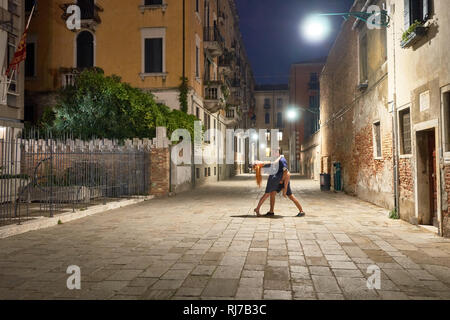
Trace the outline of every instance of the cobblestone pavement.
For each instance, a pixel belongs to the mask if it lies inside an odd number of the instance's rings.
[[[0,240],[0,299],[303,299],[450,299],[450,241],[402,221],[394,221],[387,218],[387,211],[344,194],[320,193],[317,182],[296,179],[292,183],[294,191],[304,206],[307,216],[297,219],[295,207],[290,201],[277,197],[276,218],[257,218],[251,213],[264,189],[257,189],[253,176],[240,176],[233,180],[205,186],[174,197],[154,200],[133,206],[100,214],[51,228],[32,232]],[[81,290],[68,290],[66,269],[70,265],[78,265],[81,269]],[[368,290],[366,283],[369,265],[377,265],[381,270],[381,290]]]

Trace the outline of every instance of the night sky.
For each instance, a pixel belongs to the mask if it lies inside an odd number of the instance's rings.
[[[333,12],[348,12],[354,0],[236,0],[240,18],[240,26],[247,51],[257,84],[288,83],[288,77],[290,65],[296,62],[323,57],[327,56],[344,18],[338,17],[329,17],[333,25],[333,31],[329,38],[319,44],[312,44],[303,39],[300,30],[301,23],[308,14],[316,12],[328,13]]]

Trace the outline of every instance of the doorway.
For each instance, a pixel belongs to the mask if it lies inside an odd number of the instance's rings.
[[[435,129],[433,128],[428,130],[418,131],[416,139],[417,143],[417,179],[418,223],[421,225],[429,225],[438,227],[438,204],[437,173],[436,158],[437,160],[436,147],[436,142]]]

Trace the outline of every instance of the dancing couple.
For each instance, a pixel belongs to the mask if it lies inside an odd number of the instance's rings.
[[[275,215],[274,211],[276,194],[282,191],[285,198],[288,198],[295,204],[299,211],[296,217],[301,217],[305,216],[302,206],[293,194],[290,187],[290,174],[288,168],[287,161],[283,155],[280,155],[280,150],[277,151],[279,157],[273,162],[267,161],[265,162],[257,161],[254,166],[256,170],[258,184],[260,184],[261,178],[261,167],[270,167],[273,169],[278,169],[275,173],[270,175],[267,182],[265,193],[259,201],[257,208],[254,209],[254,213],[258,216],[262,216],[260,212],[261,207],[266,200],[270,197],[270,210],[265,216],[273,216]]]

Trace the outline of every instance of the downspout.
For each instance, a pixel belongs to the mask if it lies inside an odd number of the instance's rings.
[[[187,0],[183,0],[183,16],[182,31],[183,35],[182,40],[182,54],[183,58],[182,65],[182,74],[183,80],[185,77],[185,58],[186,54],[185,49],[185,39],[186,21],[185,10],[186,5],[185,1]]]
[[[398,216],[400,218],[399,198],[399,172],[398,168],[399,162],[399,155],[398,144],[399,140],[398,133],[397,105],[396,92],[396,55],[395,48],[396,50],[395,25],[394,20],[392,24],[393,32],[393,68],[394,72],[393,77],[394,77],[394,81],[393,94],[394,92],[393,101],[393,122],[394,130],[393,135],[394,139],[393,152],[394,166],[393,170],[394,178],[394,206]]]

